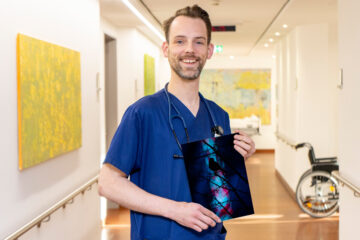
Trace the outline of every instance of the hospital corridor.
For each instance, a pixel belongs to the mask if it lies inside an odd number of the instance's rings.
[[[357,240],[360,213],[359,108],[360,73],[356,58],[360,55],[360,0],[180,0],[176,1],[154,0],[0,0],[0,70],[2,84],[0,88],[0,154],[2,158],[0,170],[0,239],[9,240],[191,240],[204,239],[249,240]]]

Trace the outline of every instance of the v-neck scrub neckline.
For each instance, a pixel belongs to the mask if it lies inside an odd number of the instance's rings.
[[[169,92],[168,93],[171,100],[175,105],[175,106],[179,108],[183,108],[185,110],[182,112],[187,112],[186,111],[194,118],[197,118],[199,114],[200,108],[202,104],[202,100],[199,93],[199,108],[195,116],[188,107],[177,97],[173,94]],[[183,111],[179,111],[181,112]]]

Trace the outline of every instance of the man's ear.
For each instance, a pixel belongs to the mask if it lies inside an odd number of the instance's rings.
[[[208,54],[207,59],[210,59],[212,57],[214,49],[214,46],[211,42],[208,47]]]
[[[162,45],[162,50],[165,58],[166,57],[167,59],[168,55],[168,42],[166,41],[164,41]]]

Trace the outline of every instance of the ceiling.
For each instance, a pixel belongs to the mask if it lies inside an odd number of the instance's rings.
[[[156,27],[161,31],[161,25],[156,21],[162,22],[174,14],[176,10],[189,5],[197,4],[206,10],[209,14],[213,25],[236,25],[236,32],[214,32],[212,36],[212,42],[223,46],[222,56],[247,56],[251,54],[272,54],[275,42],[295,27],[300,25],[322,23],[336,24],[337,20],[337,0],[200,0],[196,1],[184,0],[171,1],[165,0],[131,0],[130,2]],[[160,43],[158,38],[152,35],[142,22],[125,6],[121,0],[100,0],[101,16],[108,21],[117,26],[122,27],[136,27],[142,31],[153,39],[157,38],[155,42]],[[281,36],[274,36],[275,32],[279,32]],[[283,24],[287,24],[288,28],[282,28]],[[263,46],[266,42],[269,46],[267,47]],[[273,42],[268,41],[272,38]]]

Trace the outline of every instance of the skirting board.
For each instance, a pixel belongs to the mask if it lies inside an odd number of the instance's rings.
[[[276,168],[275,171],[276,176],[284,187],[292,199],[296,202],[296,195],[294,191],[292,189],[287,182],[278,171]]]

